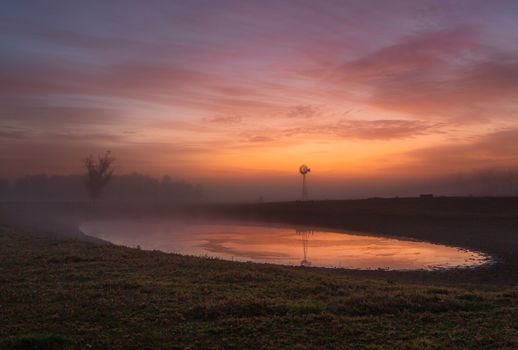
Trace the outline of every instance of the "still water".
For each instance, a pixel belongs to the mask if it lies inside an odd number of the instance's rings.
[[[128,220],[112,220],[108,221],[93,221],[82,224],[80,228],[83,233],[117,244],[132,247],[139,246],[143,249],[177,253],[187,255],[215,257],[226,260],[247,261],[287,265],[297,265],[360,269],[389,269],[398,270],[470,267],[481,265],[487,261],[487,257],[476,252],[445,246],[423,242],[357,234],[295,228],[240,225],[206,224],[189,224],[163,220],[132,221]]]

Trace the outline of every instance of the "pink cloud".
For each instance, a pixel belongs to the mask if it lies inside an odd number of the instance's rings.
[[[332,124],[309,125],[304,127],[296,127],[283,130],[283,134],[287,136],[310,135],[322,136],[324,135],[342,138],[349,138],[371,140],[388,140],[408,138],[427,134],[438,131],[443,125],[438,123],[416,120],[382,120],[342,120]]]
[[[477,40],[480,31],[470,27],[446,29],[438,31],[422,33],[422,34],[404,39],[397,43],[380,49],[338,67],[342,73],[340,76],[347,81],[381,79],[386,76],[393,77],[411,72],[419,75],[423,69],[431,69],[442,63],[479,47]]]
[[[455,121],[467,122],[480,120],[477,110],[484,109],[497,110],[508,104],[512,105],[515,97],[518,93],[518,86],[516,82],[518,78],[518,55],[515,59],[503,60],[499,62],[487,62],[474,65],[457,72],[447,80],[416,76],[411,76],[392,78],[381,80],[371,85],[371,94],[366,100],[373,105],[389,109],[433,117],[446,117]],[[508,116],[498,116],[493,113],[492,119],[504,118]]]
[[[512,128],[498,131],[479,136],[461,143],[454,143],[432,146],[425,148],[409,151],[403,155],[411,158],[407,163],[391,169],[395,171],[410,171],[418,173],[428,172],[437,173],[452,173],[469,169],[478,169],[500,167],[518,167],[518,129]]]
[[[208,118],[205,120],[210,123],[227,125],[232,124],[238,124],[242,122],[242,117],[237,115],[232,115],[234,116],[219,116]]]

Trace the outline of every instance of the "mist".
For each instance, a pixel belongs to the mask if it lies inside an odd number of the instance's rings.
[[[124,1],[16,0],[0,2],[0,349],[157,349],[518,349],[518,66],[518,2],[477,0],[170,0]]]
[[[200,183],[179,179],[166,175],[159,178],[136,173],[115,174],[100,196],[99,201],[107,203],[129,203],[145,205],[164,204],[187,205],[209,203],[296,201],[301,199],[302,177],[296,173],[290,177],[286,176],[271,178],[265,176],[263,181],[227,180],[208,180]],[[308,176],[309,199],[314,200],[356,199],[376,197],[417,197],[423,194],[430,194],[437,196],[518,196],[518,169],[486,169],[483,170],[424,179],[386,179],[378,178],[335,180],[322,177],[315,171]],[[85,175],[53,175],[40,174],[24,176],[12,179],[0,179],[0,202],[86,202],[90,200],[85,189]]]

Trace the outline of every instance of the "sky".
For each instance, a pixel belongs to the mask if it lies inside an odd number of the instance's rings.
[[[137,172],[159,177],[165,174],[228,188],[236,184],[253,190],[249,195],[280,190],[289,184],[300,186],[299,164],[308,163],[314,183],[330,188],[356,181],[415,181],[487,169],[515,168],[518,164],[518,1],[395,1],[281,1],[48,1],[0,0],[0,177],[13,177],[32,173],[81,174],[85,156],[110,150],[116,159],[116,173]]]

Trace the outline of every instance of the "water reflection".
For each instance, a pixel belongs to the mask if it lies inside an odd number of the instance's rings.
[[[317,231],[305,228],[288,228],[236,225],[198,224],[187,224],[164,220],[148,220],[144,221],[116,220],[90,222],[83,224],[80,229],[87,234],[121,245],[133,247],[140,246],[144,249],[152,249],[189,255],[217,257],[221,259],[290,265],[351,268],[356,269],[431,269],[439,267],[451,267],[474,266],[485,263],[486,258],[478,253],[429,243],[355,234]]]
[[[309,237],[313,235],[314,231],[313,230],[303,229],[296,229],[296,234],[300,236],[302,241],[303,249],[303,259],[300,264],[302,266],[310,266],[311,262],[307,260],[308,243]]]

